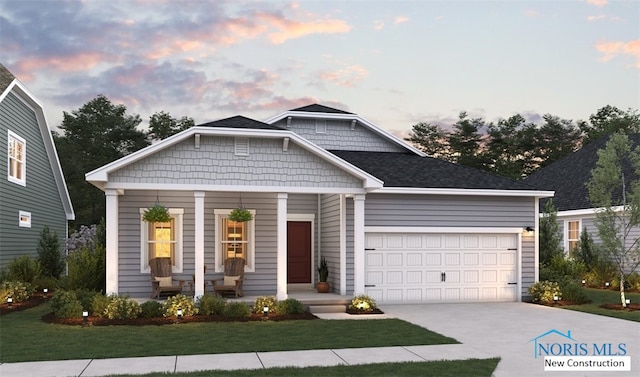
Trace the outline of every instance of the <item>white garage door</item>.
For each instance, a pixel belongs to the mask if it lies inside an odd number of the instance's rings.
[[[389,303],[398,302],[448,302],[513,301],[517,299],[517,280],[516,267],[517,237],[513,234],[410,234],[388,233],[367,233],[366,238],[366,264],[365,293],[377,301]]]

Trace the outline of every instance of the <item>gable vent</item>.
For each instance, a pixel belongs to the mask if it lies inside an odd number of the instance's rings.
[[[327,131],[327,125],[326,120],[322,119],[317,119],[316,122],[316,133],[323,134],[325,134]]]
[[[249,154],[249,138],[235,138],[235,155],[238,156],[248,156]]]

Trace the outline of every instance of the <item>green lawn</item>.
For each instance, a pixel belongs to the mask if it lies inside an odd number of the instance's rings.
[[[451,344],[457,341],[401,320],[395,319],[361,320],[311,320],[276,322],[257,322],[197,323],[157,326],[100,326],[86,327],[48,324],[41,321],[41,317],[51,310],[47,304],[32,309],[0,316],[0,362],[8,362],[152,356],[274,351],[416,345]]]
[[[208,376],[225,377],[237,377],[270,376],[274,377],[323,376],[331,377],[352,376],[365,376],[372,377],[395,376],[454,377],[461,376],[474,377],[491,376],[500,359],[494,358],[490,359],[475,359],[456,361],[413,362],[393,363],[385,363],[361,365],[325,367],[287,368],[275,368],[255,370],[218,371],[207,371],[187,373],[165,374],[149,374],[135,377],[204,377]],[[128,377],[131,375],[120,375],[117,377]]]
[[[569,306],[562,306],[563,309],[566,309],[601,315],[628,320],[633,321],[640,322],[640,311],[631,311],[613,310],[601,308],[599,307],[604,304],[615,303],[620,304],[620,292],[618,291],[585,288],[586,292],[592,302],[588,304]],[[640,293],[633,293],[625,292],[625,296],[630,299],[634,303],[640,303]]]

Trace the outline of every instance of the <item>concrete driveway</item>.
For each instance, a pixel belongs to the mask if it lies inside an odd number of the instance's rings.
[[[523,303],[477,303],[473,304],[381,305],[381,309],[387,314],[427,328],[443,335],[452,337],[488,356],[500,356],[501,360],[495,372],[495,376],[511,377],[516,376],[623,376],[627,375],[640,376],[640,323],[561,309]],[[570,330],[570,335],[576,342],[564,338],[555,332],[538,339],[542,343],[583,343],[589,355],[592,355],[593,343],[600,349],[608,349],[609,342],[613,350],[617,350],[620,343],[625,343],[626,355],[631,357],[631,372],[544,372],[544,356],[534,358],[535,348],[533,339],[550,331],[555,330],[565,335]]]

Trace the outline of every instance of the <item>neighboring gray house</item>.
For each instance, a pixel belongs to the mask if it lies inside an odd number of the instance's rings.
[[[596,212],[588,197],[587,182],[591,179],[592,171],[595,167],[598,160],[598,151],[604,148],[610,136],[605,136],[584,146],[579,150],[564,158],[557,161],[529,176],[523,182],[539,188],[554,191],[553,203],[557,211],[557,218],[560,226],[563,248],[568,255],[576,246],[584,229],[591,235],[595,243],[599,243],[599,235],[595,224]],[[632,134],[628,136],[634,147],[640,146],[640,134]],[[630,232],[629,243],[640,237],[640,226]],[[630,177],[636,176],[630,165],[625,165],[625,176]],[[541,211],[544,210],[544,204],[541,204]]]
[[[43,226],[48,226],[51,232],[56,232],[61,242],[67,237],[67,222],[74,219],[74,213],[51,134],[46,122],[42,105],[21,82],[17,79],[0,63],[0,155],[4,156],[4,163],[0,164],[0,210],[0,268],[5,267],[15,258],[24,255],[37,256],[37,246]]]
[[[157,254],[172,257],[174,276],[189,280],[195,275],[195,295],[212,289],[203,282],[220,276],[224,259],[237,254],[247,259],[244,288],[247,295],[276,295],[280,299],[287,298],[289,290],[312,287],[317,280],[315,267],[322,256],[328,260],[332,291],[342,295],[368,294],[380,302],[407,303],[485,301],[520,301],[538,275],[537,229],[538,199],[554,195],[492,174],[431,158],[356,114],[318,105],[312,105],[285,112],[262,122],[239,116],[199,125],[88,173],[86,179],[105,192],[107,235],[107,292],[143,297],[151,295],[148,259]],[[146,224],[141,219],[141,213],[158,201],[169,208],[173,218],[169,224]],[[255,214],[254,221],[236,224],[228,220],[226,215],[241,203]]]

